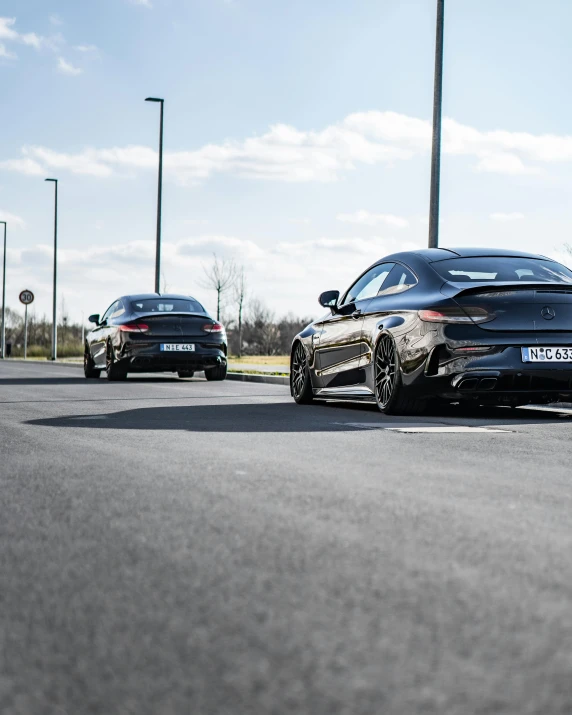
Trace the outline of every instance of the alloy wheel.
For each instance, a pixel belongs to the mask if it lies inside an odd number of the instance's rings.
[[[292,359],[291,373],[291,377],[293,396],[297,398],[303,394],[307,368],[306,363],[306,357],[304,349],[301,343],[298,343]]]
[[[376,397],[380,407],[385,408],[390,401],[394,391],[396,378],[396,356],[395,347],[392,339],[389,335],[384,335],[379,342],[376,353],[375,364],[375,385]]]

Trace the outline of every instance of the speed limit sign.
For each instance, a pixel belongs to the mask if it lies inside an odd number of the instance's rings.
[[[29,290],[23,290],[19,295],[19,299],[21,303],[27,305],[31,304],[34,300],[34,293]]]

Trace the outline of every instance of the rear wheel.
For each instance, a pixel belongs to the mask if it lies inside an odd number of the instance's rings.
[[[204,372],[205,376],[208,381],[221,381],[226,379],[227,373],[227,365],[225,364],[213,368],[205,369]]]
[[[84,374],[86,378],[91,379],[100,378],[101,371],[95,368],[95,364],[89,351],[86,346],[84,353]]]
[[[178,374],[179,378],[192,378],[194,375],[194,371],[186,370],[179,370],[177,374]]]
[[[404,415],[421,414],[425,409],[425,403],[412,395],[402,384],[401,375],[399,368],[399,356],[393,338],[388,334],[384,334],[380,339],[376,349],[374,361],[375,395],[377,404],[380,411],[386,414]]]
[[[127,377],[127,371],[125,367],[115,360],[115,352],[111,343],[108,343],[106,354],[106,373],[108,381],[116,381],[125,380]]]
[[[290,375],[290,384],[291,394],[297,404],[309,404],[313,402],[313,394],[309,369],[307,362],[306,354],[302,343],[298,342],[294,348],[291,358]]]

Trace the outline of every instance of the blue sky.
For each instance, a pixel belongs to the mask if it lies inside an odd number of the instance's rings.
[[[143,102],[147,95],[165,97],[164,279],[170,291],[192,292],[212,308],[215,296],[201,286],[203,269],[213,251],[246,265],[251,292],[278,313],[315,314],[320,290],[345,287],[362,268],[387,253],[426,244],[435,21],[435,0],[91,0],[3,0],[0,23],[0,71],[3,106],[0,137],[0,211],[9,221],[8,305],[15,306],[22,287],[36,291],[38,312],[50,312],[52,187],[42,179],[53,175],[60,180],[60,293],[72,318],[104,310],[116,295],[153,287],[158,107]],[[562,245],[571,239],[572,138],[569,81],[572,47],[567,34],[572,22],[572,4],[566,0],[544,0],[542,10],[531,0],[447,0],[445,33],[444,132],[441,244],[519,247],[563,258]]]

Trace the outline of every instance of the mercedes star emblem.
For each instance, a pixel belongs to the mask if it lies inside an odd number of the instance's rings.
[[[552,320],[555,316],[556,315],[555,311],[552,307],[546,306],[542,308],[541,313],[542,317],[547,320]]]

